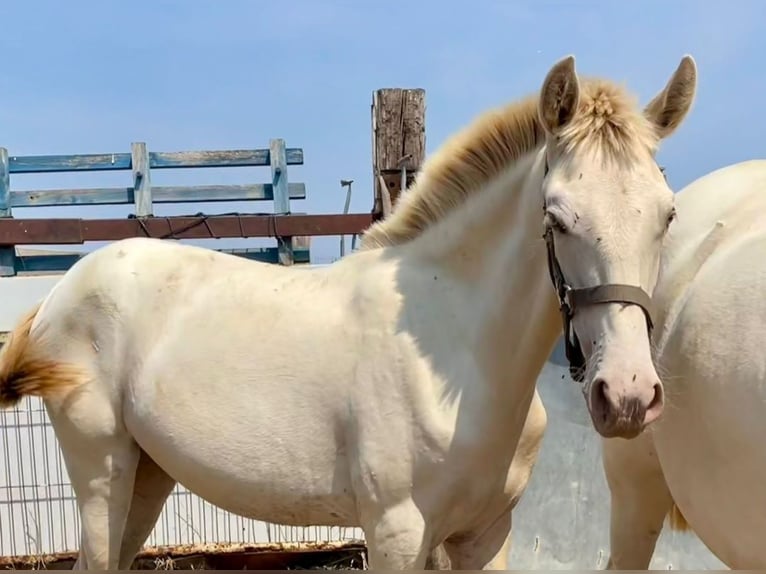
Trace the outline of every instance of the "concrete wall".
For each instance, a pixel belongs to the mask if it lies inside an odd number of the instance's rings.
[[[45,297],[54,284],[58,282],[61,276],[20,276],[11,278],[0,278],[0,332],[10,331],[25,312],[29,310],[31,305]]]

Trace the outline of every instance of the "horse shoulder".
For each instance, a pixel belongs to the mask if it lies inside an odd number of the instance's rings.
[[[764,334],[763,325],[766,320],[766,306],[760,286],[766,281],[766,265],[761,264],[766,258],[766,234],[761,232],[742,236],[719,247],[708,259],[706,263],[686,286],[684,296],[678,307],[673,325],[673,335],[677,340],[676,347],[679,354],[677,360],[689,365],[696,365],[695,371],[717,372],[721,357],[738,357],[747,364],[760,356],[760,341]],[[753,342],[759,343],[752,349]]]

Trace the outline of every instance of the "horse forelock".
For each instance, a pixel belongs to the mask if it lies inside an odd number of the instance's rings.
[[[631,162],[639,160],[642,154],[656,152],[660,136],[656,133],[654,124],[643,114],[634,95],[624,87],[610,81],[599,78],[583,80],[578,113],[574,120],[562,129],[558,142],[568,154],[578,151],[590,151],[604,158],[619,162]]]

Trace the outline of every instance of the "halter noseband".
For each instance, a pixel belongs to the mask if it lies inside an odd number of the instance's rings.
[[[546,243],[549,274],[557,295],[563,322],[566,356],[569,363],[570,376],[577,382],[583,381],[586,362],[576,333],[572,324],[572,320],[577,309],[589,305],[608,303],[612,302],[638,305],[642,310],[646,318],[649,337],[651,337],[653,326],[653,307],[651,298],[641,287],[624,284],[605,284],[573,290],[566,280],[556,257],[553,233],[550,227],[545,230],[544,238]],[[546,158],[544,177],[548,172],[548,163]]]

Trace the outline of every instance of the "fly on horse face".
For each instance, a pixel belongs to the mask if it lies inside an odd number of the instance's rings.
[[[359,250],[324,268],[300,270],[255,262],[193,246],[140,238],[115,242],[82,258],[18,326],[0,356],[0,400],[7,407],[25,395],[42,396],[61,446],[82,517],[82,544],[78,566],[93,569],[127,568],[154,525],[165,500],[176,481],[217,506],[240,515],[274,523],[360,526],[364,530],[371,568],[422,569],[430,552],[441,544],[455,569],[505,568],[513,508],[527,485],[547,419],[534,387],[536,379],[565,325],[574,375],[581,380],[595,429],[604,436],[634,437],[663,412],[663,388],[650,354],[651,302],[663,240],[673,215],[673,196],[654,158],[659,142],[677,128],[689,110],[697,86],[693,59],[685,56],[663,90],[642,110],[617,83],[578,77],[572,56],[551,67],[539,92],[482,115],[436,150],[390,215],[367,230]]]

